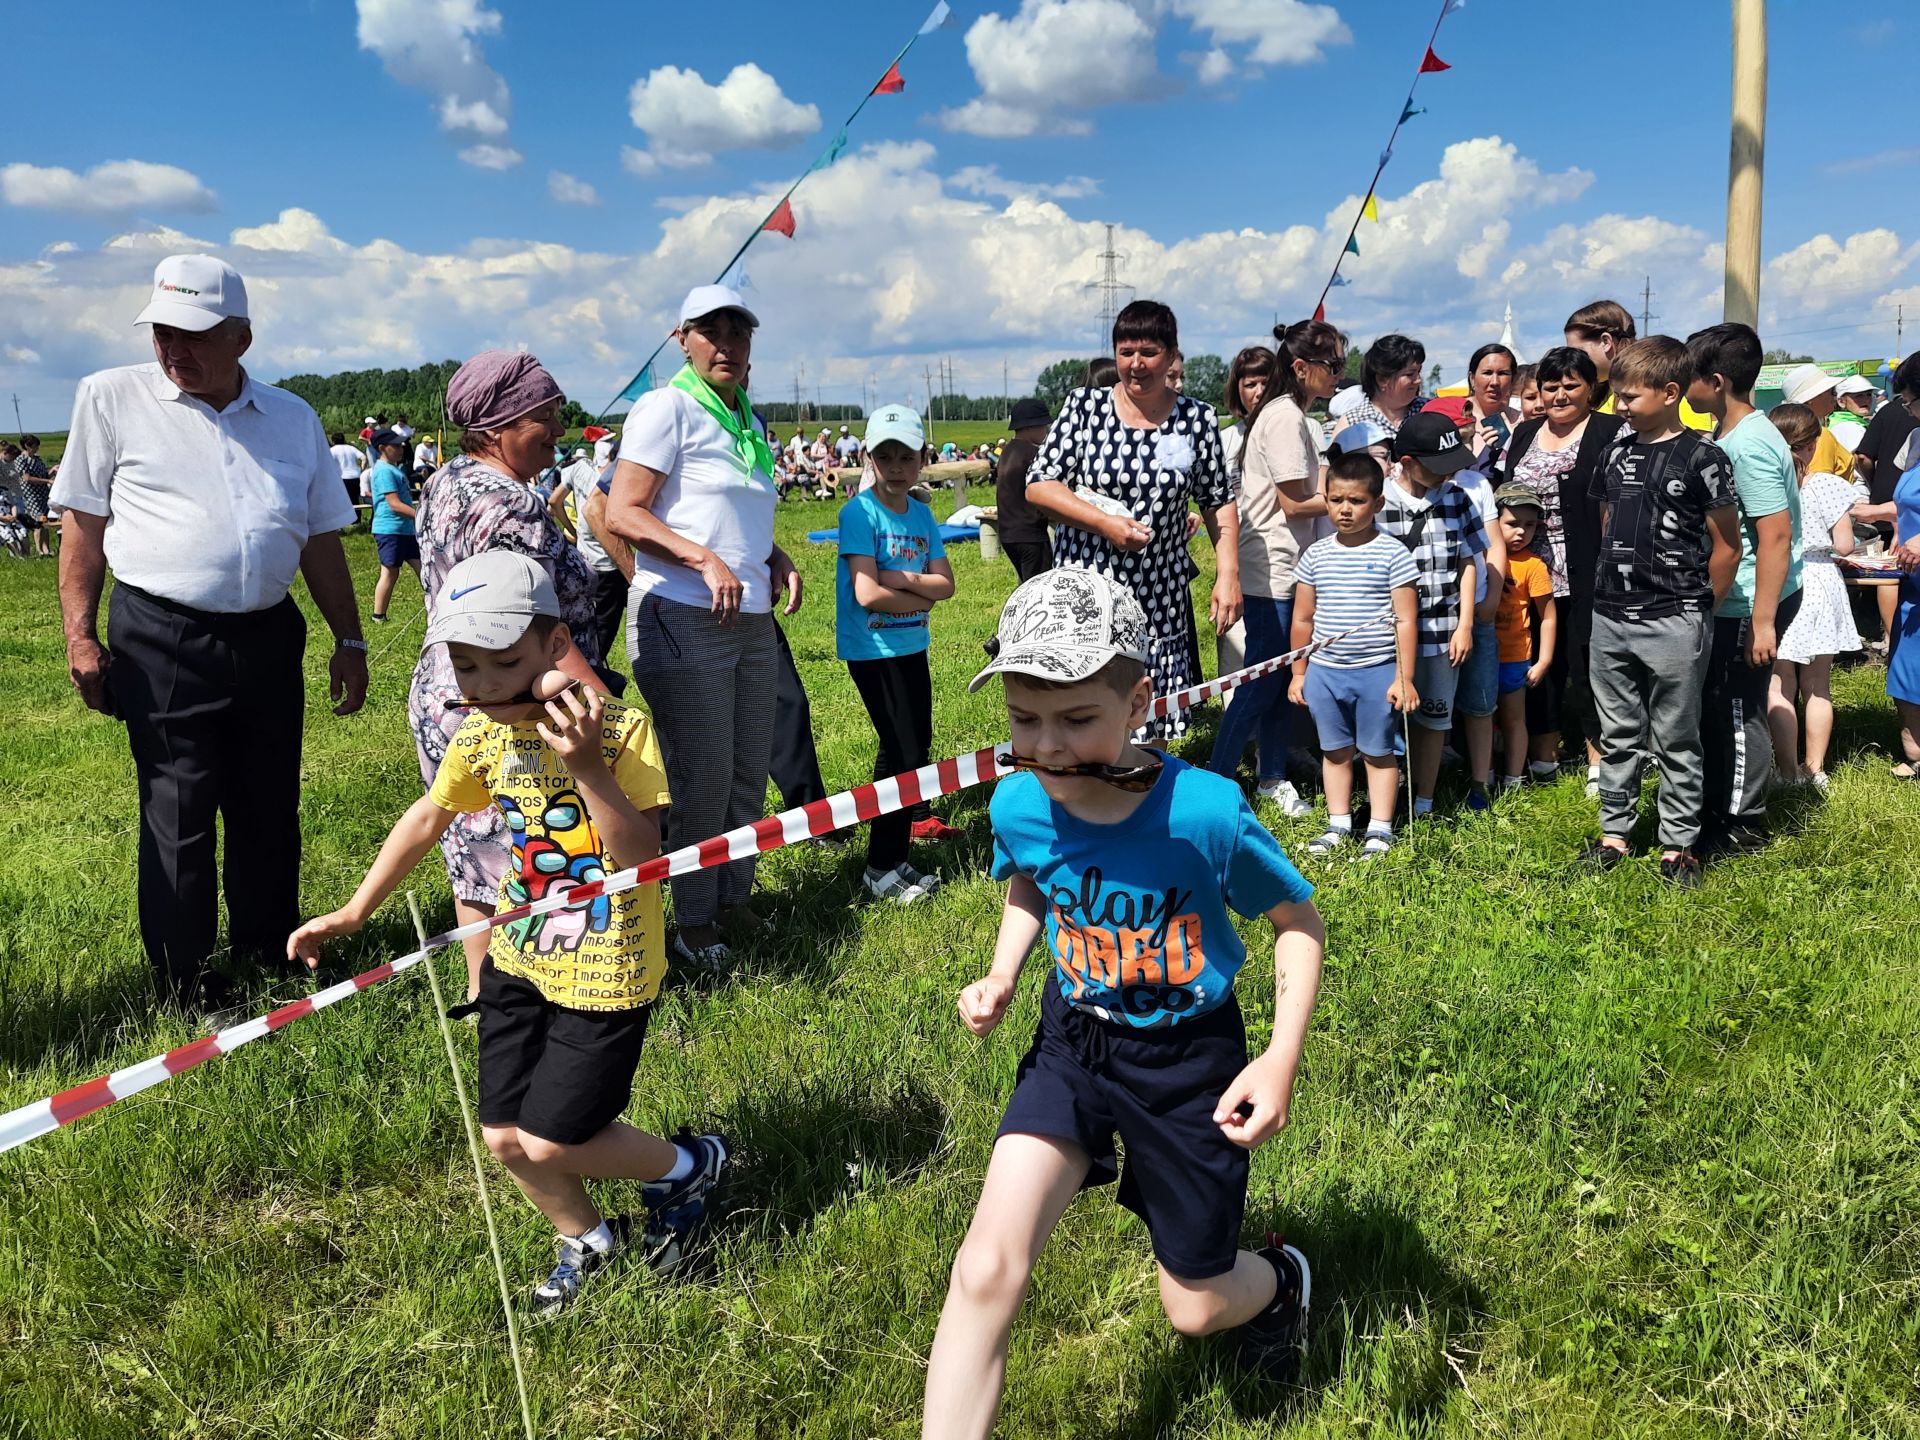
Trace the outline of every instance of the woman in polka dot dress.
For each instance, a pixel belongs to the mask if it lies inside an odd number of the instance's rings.
[[[1243,608],[1238,578],[1238,517],[1217,423],[1210,407],[1174,391],[1166,377],[1179,352],[1174,312],[1155,301],[1134,301],[1119,313],[1112,333],[1121,380],[1113,387],[1081,389],[1070,394],[1029,470],[1027,495],[1035,506],[1055,520],[1054,564],[1097,571],[1129,587],[1149,619],[1149,666],[1157,695],[1199,682],[1186,641],[1192,602],[1186,578],[1189,506],[1196,502],[1215,546],[1216,576],[1209,611],[1216,631],[1226,631],[1239,619]],[[1186,732],[1185,715],[1178,712],[1148,727],[1155,736],[1176,737]]]

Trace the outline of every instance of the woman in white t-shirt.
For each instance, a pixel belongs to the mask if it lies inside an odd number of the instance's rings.
[[[1238,483],[1241,456],[1251,415],[1258,409],[1275,369],[1274,353],[1267,345],[1256,345],[1240,350],[1230,366],[1223,407],[1238,422],[1221,430],[1223,456],[1230,476]],[[1245,616],[1230,628],[1216,633],[1217,672],[1224,676],[1245,666]],[[1221,700],[1229,709],[1238,691],[1229,691]]]
[[[1345,370],[1345,347],[1338,330],[1322,321],[1309,319],[1275,330],[1276,365],[1259,407],[1244,424],[1247,434],[1240,456],[1238,556],[1241,588],[1245,599],[1245,661],[1251,665],[1286,653],[1291,643],[1294,570],[1300,553],[1328,529],[1317,430],[1305,413],[1309,406],[1332,395]],[[1209,766],[1218,774],[1234,776],[1248,740],[1258,740],[1258,792],[1291,816],[1306,814],[1310,807],[1284,777],[1292,708],[1287,696],[1289,677],[1282,672],[1246,685],[1223,718]]]
[[[669,825],[674,845],[696,843],[763,816],[773,734],[777,657],[772,602],[781,593],[787,615],[800,607],[802,579],[773,536],[776,500],[772,449],[753,414],[744,386],[757,319],[733,289],[704,285],[688,294],[675,335],[688,362],[666,387],[642,395],[625,424],[604,517],[610,529],[633,545],[635,565],[628,612],[629,659],[660,738],[671,794]],[[697,969],[717,971],[731,958],[718,929],[723,918],[746,930],[760,923],[747,907],[756,866],[750,857],[673,878],[676,957]]]

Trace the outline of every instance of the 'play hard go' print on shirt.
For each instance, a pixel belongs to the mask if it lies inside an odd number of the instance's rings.
[[[1110,826],[1079,821],[1047,796],[1033,773],[1021,773],[999,783],[991,802],[996,880],[1023,874],[1035,881],[1046,904],[1046,932],[1061,996],[1071,1005],[1110,1022],[1140,1029],[1168,1026],[1208,1013],[1226,1000],[1246,954],[1229,912],[1249,917],[1310,898],[1313,890],[1253,814],[1236,784],[1169,756],[1153,788],[1127,820]]]

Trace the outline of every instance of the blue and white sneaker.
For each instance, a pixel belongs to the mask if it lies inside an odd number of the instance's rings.
[[[683,1129],[672,1142],[695,1155],[695,1165],[688,1175],[676,1181],[660,1181],[644,1184],[642,1190],[648,1212],[648,1234],[667,1236],[682,1243],[703,1225],[732,1154],[724,1137],[714,1134],[695,1136]]]
[[[589,1277],[608,1266],[628,1248],[631,1225],[630,1218],[624,1215],[607,1217],[605,1222],[614,1241],[606,1251],[594,1250],[581,1239],[562,1235],[556,1238],[556,1265],[550,1274],[531,1294],[529,1308],[536,1318],[550,1316],[573,1304]]]

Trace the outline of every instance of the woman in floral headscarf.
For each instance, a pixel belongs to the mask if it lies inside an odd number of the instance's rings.
[[[1209,609],[1216,631],[1229,630],[1242,614],[1242,597],[1238,577],[1239,531],[1233,490],[1214,413],[1209,407],[1170,388],[1165,378],[1178,353],[1177,322],[1171,309],[1154,301],[1134,301],[1117,315],[1112,335],[1121,378],[1114,386],[1074,390],[1053,423],[1028,473],[1028,499],[1056,521],[1055,564],[1099,571],[1129,588],[1148,617],[1149,667],[1157,695],[1200,682],[1186,643],[1192,605],[1186,577],[1188,504],[1197,502],[1215,546],[1216,576]],[[1179,711],[1148,728],[1163,737],[1185,734],[1185,713]]]
[[[592,572],[529,483],[549,462],[564,429],[559,417],[565,397],[539,361],[524,353],[489,350],[473,357],[454,374],[447,388],[447,418],[462,429],[461,454],[439,469],[423,488],[416,525],[429,625],[446,572],[462,560],[489,550],[510,550],[533,557],[549,572],[574,644],[559,668],[598,686],[593,666],[599,664]],[[498,806],[455,818],[440,842],[454,895],[456,916],[462,924],[493,914],[511,846]],[[425,647],[413,675],[407,707],[424,783],[431,784],[451,738],[468,712],[446,708],[460,693],[445,645]],[[479,969],[489,941],[484,934],[465,941],[469,968],[469,1001],[477,993]]]

